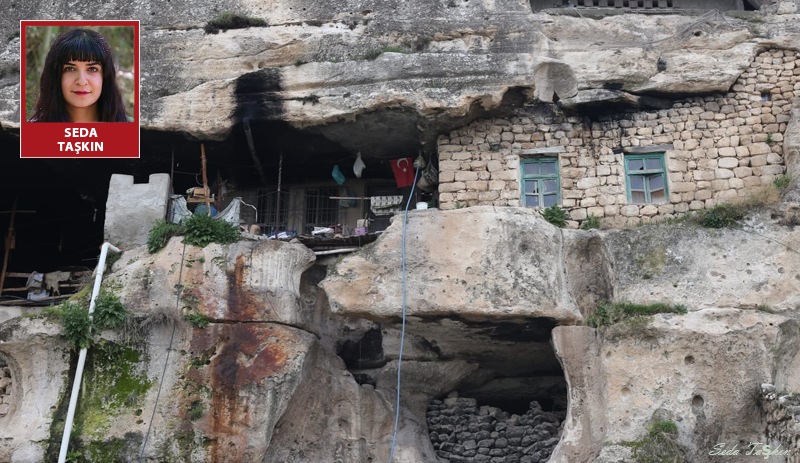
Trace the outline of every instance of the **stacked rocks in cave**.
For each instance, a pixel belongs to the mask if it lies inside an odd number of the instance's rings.
[[[546,462],[560,439],[561,425],[565,417],[566,411],[544,412],[538,402],[532,400],[528,411],[521,415],[511,414],[498,408],[487,406],[478,406],[476,399],[456,397],[442,400],[434,399],[428,406],[427,417],[430,439],[439,457],[447,459],[451,463],[535,463]]]
[[[8,366],[0,366],[0,418],[1,418],[8,414],[10,408],[10,404],[12,384],[10,369]]]

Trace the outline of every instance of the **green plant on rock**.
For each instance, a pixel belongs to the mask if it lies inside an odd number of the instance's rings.
[[[707,228],[725,228],[735,226],[747,213],[749,206],[745,204],[738,203],[736,204],[719,204],[709,209],[707,209],[697,214],[696,219],[699,224]]]
[[[93,336],[93,323],[86,308],[71,302],[66,302],[61,307],[60,317],[65,336],[70,344],[78,348],[87,348],[91,345]]]
[[[203,329],[210,324],[212,319],[200,313],[192,312],[185,315],[184,318],[194,326],[198,328]]]
[[[93,315],[93,324],[98,329],[116,329],[121,327],[125,324],[128,317],[127,311],[117,296],[112,293],[101,290],[95,302],[95,311]]]
[[[627,319],[643,316],[647,316],[662,313],[687,314],[687,309],[681,305],[674,306],[662,303],[648,304],[637,304],[625,302],[612,303],[608,302],[602,302],[586,320],[587,325],[595,328],[613,325]]]
[[[566,222],[569,217],[567,211],[556,205],[549,207],[544,209],[540,212],[544,219],[550,223],[558,227],[562,228],[566,226]]]
[[[600,221],[598,217],[591,214],[588,218],[581,223],[581,229],[585,230],[596,229],[600,229]]]
[[[163,248],[172,236],[184,235],[184,243],[204,247],[212,242],[227,244],[237,241],[240,237],[240,233],[236,227],[225,221],[215,219],[205,214],[195,214],[185,219],[179,224],[173,224],[162,221],[157,222],[150,231],[148,237],[148,252],[154,253]]]
[[[213,242],[224,244],[235,242],[241,237],[238,228],[223,220],[216,220],[209,216],[204,214],[195,214],[183,221],[184,230],[185,230],[184,240],[187,244],[191,244],[200,247],[204,247]]]
[[[234,13],[226,12],[221,14],[216,18],[208,22],[204,27],[204,31],[209,34],[214,34],[231,29],[240,29],[252,27],[263,27],[268,25],[263,19],[250,17]]]
[[[184,233],[184,229],[182,225],[178,224],[169,223],[163,220],[159,220],[153,227],[148,234],[147,247],[149,253],[154,253],[163,248],[171,237],[181,235]]]
[[[776,177],[773,181],[773,185],[777,190],[782,191],[786,190],[790,186],[792,179],[790,175],[781,175]]]
[[[202,417],[205,412],[203,402],[200,400],[194,400],[190,405],[187,415],[191,421],[196,421]]]
[[[106,329],[115,329],[122,328],[129,320],[128,312],[120,301],[118,297],[112,293],[102,289],[95,302],[95,311],[91,319],[88,310],[88,302],[84,300],[71,300],[43,311],[42,315],[48,318],[57,318],[61,323],[64,330],[64,334],[70,344],[78,348],[87,348],[92,345],[94,336],[97,332]]]
[[[686,452],[682,445],[678,442],[678,429],[676,424],[671,421],[659,421],[651,425],[649,429],[646,437],[638,441],[629,443],[633,450],[633,456],[637,463],[684,463],[686,456]]]

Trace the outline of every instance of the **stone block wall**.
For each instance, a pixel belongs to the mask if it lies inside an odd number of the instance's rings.
[[[11,398],[13,382],[10,369],[7,365],[2,365],[0,368],[0,418],[4,417],[9,413],[11,404]],[[2,362],[1,358],[0,362]]]
[[[529,410],[522,415],[511,414],[492,406],[479,406],[474,398],[451,397],[443,400],[434,399],[428,406],[427,417],[430,439],[439,457],[447,459],[451,463],[543,463],[549,460],[550,455],[560,439],[561,425],[565,417],[565,412],[544,412],[537,401],[531,402]]]
[[[787,50],[770,50],[759,54],[727,94],[680,99],[667,109],[584,117],[563,115],[555,106],[519,109],[513,117],[480,120],[438,138],[440,208],[448,209],[477,205],[520,206],[520,159],[538,156],[558,156],[561,182],[561,206],[570,212],[569,226],[576,227],[589,216],[599,217],[604,226],[619,228],[676,216],[747,196],[771,184],[777,176],[784,174],[783,136],[791,116],[792,99],[800,97],[800,53]],[[626,153],[650,150],[664,152],[670,200],[663,204],[628,204],[623,159]]]
[[[786,395],[776,393],[774,385],[764,384],[762,388],[761,403],[766,417],[767,427],[766,432],[771,450],[776,455],[786,459],[780,460],[789,463],[800,463],[800,394]],[[762,446],[756,446],[757,451]]]

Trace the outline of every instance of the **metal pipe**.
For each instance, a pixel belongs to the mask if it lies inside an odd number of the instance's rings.
[[[82,380],[83,371],[87,354],[87,348],[81,348],[71,393],[69,405],[59,455],[58,463],[65,463],[66,459],[73,422]],[[119,249],[107,242],[102,245],[96,273],[94,285],[90,301],[89,310],[89,316],[91,321],[94,312],[96,299],[99,293],[103,275],[105,268],[105,263],[109,249],[115,252],[120,252]]]

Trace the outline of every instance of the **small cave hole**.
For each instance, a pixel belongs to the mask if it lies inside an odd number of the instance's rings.
[[[380,327],[369,329],[359,340],[347,340],[338,347],[337,353],[344,361],[347,367],[351,372],[365,369],[378,368],[384,365],[387,361],[384,354],[383,345],[383,335]]]
[[[695,395],[692,399],[692,407],[694,411],[700,411],[703,409],[704,405],[704,400],[702,396],[700,395]]]
[[[0,355],[0,418],[3,418],[10,413],[12,396],[12,390],[14,385],[10,367],[6,359],[3,355]]]
[[[695,359],[692,355],[688,355],[684,358],[684,362],[686,365],[690,365],[695,363]]]

